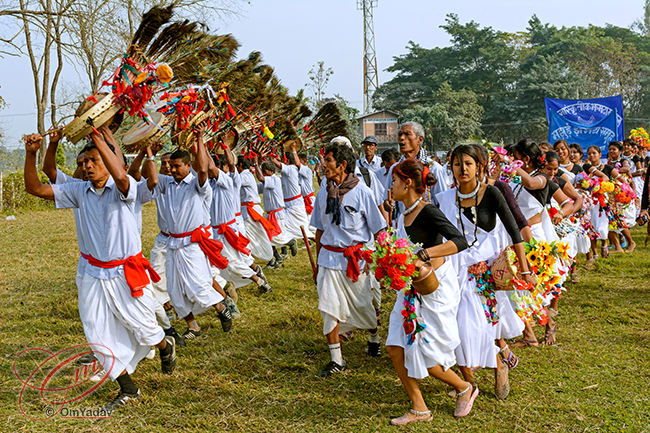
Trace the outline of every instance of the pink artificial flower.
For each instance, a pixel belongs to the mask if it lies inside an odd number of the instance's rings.
[[[381,244],[385,244],[387,240],[389,237],[388,233],[384,231],[385,232],[380,233],[377,240]]]
[[[399,238],[395,243],[396,247],[399,248],[407,248],[409,245],[408,240],[405,238]]]

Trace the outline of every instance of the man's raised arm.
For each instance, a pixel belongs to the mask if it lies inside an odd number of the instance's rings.
[[[30,134],[24,138],[26,152],[25,159],[24,174],[25,188],[28,193],[38,197],[50,200],[54,200],[54,194],[51,186],[42,184],[39,179],[36,167],[36,156],[42,142],[42,138],[40,134]]]

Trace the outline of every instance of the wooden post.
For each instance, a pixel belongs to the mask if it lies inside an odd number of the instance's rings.
[[[0,213],[2,213],[3,209],[3,174],[1,170],[0,172]]]

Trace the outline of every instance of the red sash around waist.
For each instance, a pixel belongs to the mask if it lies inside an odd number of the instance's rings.
[[[275,230],[275,226],[272,224],[265,218],[261,215],[254,209],[255,203],[251,201],[252,202],[245,202],[241,204],[246,206],[249,217],[253,219],[256,222],[260,222],[267,234],[270,240],[274,235],[269,234]]]
[[[352,280],[353,282],[357,282],[360,274],[359,262],[362,258],[361,250],[365,244],[358,244],[345,248],[335,247],[326,245],[322,245],[322,248],[332,252],[343,253],[345,257],[347,257],[348,261],[347,265],[346,276]]]
[[[290,198],[284,200],[285,204],[287,202],[290,202],[299,198],[303,196],[300,194],[294,197]]]
[[[245,247],[250,243],[250,240],[245,237],[240,233],[238,234],[232,229],[231,225],[237,221],[234,219],[227,223],[222,224],[218,225],[212,225],[213,229],[216,229],[218,234],[222,234],[225,238],[228,243],[236,250],[246,255],[250,255],[250,250]]]
[[[306,211],[309,215],[311,215],[313,211],[313,202],[312,197],[314,197],[314,193],[313,192],[303,197],[305,205]]]
[[[114,268],[123,265],[127,283],[131,290],[132,297],[138,297],[143,296],[143,288],[150,283],[150,279],[154,282],[159,282],[161,278],[158,274],[152,267],[149,261],[140,253],[123,260],[117,260],[106,262],[101,261],[89,255],[87,258],[90,265],[105,269]]]
[[[228,259],[220,255],[224,245],[221,242],[211,238],[209,233],[202,225],[193,231],[179,234],[169,233],[170,236],[174,238],[182,238],[191,236],[191,242],[200,244],[199,246],[206,256],[212,265],[220,269],[225,269],[228,265]]]
[[[267,218],[269,223],[273,225],[273,231],[266,231],[268,236],[270,241],[273,237],[282,233],[282,230],[277,219],[276,213],[285,209],[282,207],[277,209],[267,212]]]

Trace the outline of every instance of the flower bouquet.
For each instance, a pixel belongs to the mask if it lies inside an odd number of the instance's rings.
[[[650,135],[646,132],[644,128],[641,127],[636,129],[632,129],[629,138],[633,140],[637,144],[647,149],[650,148]]]
[[[516,306],[519,317],[526,322],[536,317],[540,324],[545,324],[548,319],[542,305],[543,296],[550,294],[559,297],[563,272],[557,265],[557,261],[563,262],[569,258],[568,253],[569,247],[567,243],[556,241],[550,242],[537,240],[533,238],[530,243],[524,243],[525,251],[532,271],[535,275],[538,283],[534,286],[522,281],[515,281],[516,289],[511,298]]]
[[[389,288],[397,291],[404,290],[403,328],[407,337],[407,342],[410,346],[415,340],[416,335],[426,328],[426,325],[418,321],[415,301],[417,294],[411,283],[413,277],[418,276],[418,272],[415,268],[414,262],[416,258],[415,249],[420,245],[412,244],[407,238],[397,238],[394,230],[390,228],[380,234],[374,244],[374,251],[369,249],[363,250],[363,258],[368,263],[376,278],[380,283],[382,287]]]
[[[415,248],[418,245],[412,245],[408,239],[404,238],[397,238],[394,230],[390,227],[387,231],[380,233],[374,245],[374,251],[368,249],[364,250],[364,259],[370,266],[376,278],[380,283],[382,287],[389,288],[398,291],[403,289],[410,285],[412,278],[417,275],[414,262],[417,257],[415,253]]]

